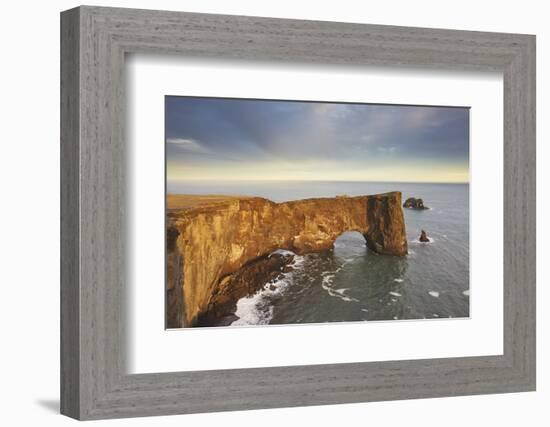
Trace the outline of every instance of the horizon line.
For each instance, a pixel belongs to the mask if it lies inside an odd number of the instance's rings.
[[[360,183],[393,183],[400,184],[398,183],[411,184],[469,184],[470,181],[406,181],[397,180],[395,181],[389,180],[344,180],[346,179],[338,180],[314,179],[213,179],[209,178],[199,179],[188,178],[183,180],[174,180],[166,179],[166,183],[175,182],[205,182],[337,182]]]

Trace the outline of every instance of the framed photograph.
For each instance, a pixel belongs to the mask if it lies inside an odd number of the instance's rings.
[[[82,6],[61,13],[61,249],[61,412],[78,420],[314,405],[535,390],[535,36]]]
[[[263,325],[469,317],[469,107],[395,105],[167,96],[165,106],[166,128],[166,327]]]

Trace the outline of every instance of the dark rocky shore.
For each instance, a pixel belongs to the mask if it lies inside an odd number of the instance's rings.
[[[235,314],[237,301],[241,298],[255,293],[262,288],[265,284],[281,278],[283,274],[293,270],[291,264],[294,259],[294,255],[290,254],[284,254],[274,253],[270,255],[258,258],[249,262],[239,269],[235,274],[229,275],[223,278],[212,296],[204,313],[198,317],[197,326],[226,326],[239,318]]]

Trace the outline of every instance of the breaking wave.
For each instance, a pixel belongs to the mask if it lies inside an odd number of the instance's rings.
[[[304,262],[304,257],[297,255],[290,251],[284,250],[276,250],[269,255],[277,254],[286,255],[294,255],[294,259],[290,265],[294,269],[286,273],[282,273],[282,277],[277,278],[267,283],[258,291],[254,294],[237,300],[237,308],[234,314],[239,318],[232,322],[230,326],[257,325],[267,325],[273,317],[273,306],[271,302],[273,297],[283,294],[288,287],[293,283],[293,276],[295,272],[301,268]]]

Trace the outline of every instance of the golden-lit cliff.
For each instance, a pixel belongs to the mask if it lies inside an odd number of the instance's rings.
[[[253,291],[244,278],[250,275],[250,268],[261,273],[263,277],[284,267],[285,257],[278,257],[268,260],[267,255],[278,249],[286,249],[298,254],[321,251],[332,248],[334,241],[345,231],[357,231],[364,234],[368,248],[382,254],[402,256],[407,254],[407,243],[400,191],[376,195],[309,199],[280,203],[261,198],[241,197],[168,195],[167,240],[167,327],[172,328],[197,325],[220,300],[237,299]]]

